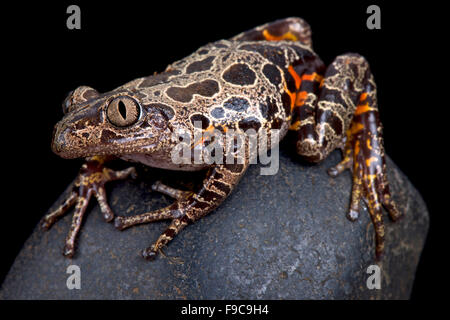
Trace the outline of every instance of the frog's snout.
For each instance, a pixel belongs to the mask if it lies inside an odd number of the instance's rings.
[[[93,126],[93,124],[97,124],[98,116],[97,107],[86,107],[81,109],[70,112],[63,117],[55,126],[53,132],[51,148],[54,153],[64,158],[71,159],[85,156],[88,147],[95,146],[97,141],[90,143],[92,139],[91,135],[85,130],[88,125]]]
[[[60,121],[55,126],[53,132],[51,147],[52,151],[56,154],[64,158],[76,158],[75,151],[76,147],[75,149],[73,145],[72,139],[66,138],[71,135],[70,127],[66,124]]]
[[[67,145],[66,140],[64,136],[61,131],[61,124],[59,121],[55,126],[53,132],[52,139],[51,148],[54,153],[58,155],[63,156],[63,152]]]

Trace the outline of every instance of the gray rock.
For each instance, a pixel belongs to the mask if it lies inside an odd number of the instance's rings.
[[[62,249],[71,219],[70,212],[47,232],[36,228],[17,257],[0,290],[0,299],[295,299],[407,299],[410,295],[417,266],[427,233],[429,220],[426,207],[421,197],[408,180],[388,158],[389,177],[394,198],[406,216],[401,222],[393,223],[385,215],[386,231],[386,253],[379,265],[381,269],[381,290],[369,290],[366,285],[368,276],[367,268],[374,263],[374,233],[365,205],[357,222],[349,222],[346,217],[351,188],[351,175],[347,172],[334,179],[327,175],[326,169],[339,161],[341,155],[336,151],[325,161],[317,166],[304,163],[281,147],[279,172],[272,176],[261,176],[259,165],[252,165],[233,194],[214,212],[182,231],[165,250],[166,257],[162,256],[150,262],[141,258],[140,251],[154,242],[169,222],[161,222],[138,226],[121,232],[114,229],[113,224],[103,222],[97,203],[89,208],[79,238],[77,252],[73,260],[62,257]],[[173,200],[150,190],[150,185],[160,175],[168,184],[175,185],[174,181],[189,179],[200,174],[170,172],[151,169],[141,169],[139,179],[110,183],[108,188],[111,207],[118,215],[136,215],[168,204]],[[74,263],[81,268],[81,290],[68,290],[66,268]]]

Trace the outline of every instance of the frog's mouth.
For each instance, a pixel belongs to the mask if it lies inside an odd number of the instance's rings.
[[[59,156],[66,159],[83,158],[93,156],[117,156],[137,154],[150,154],[156,152],[160,144],[158,137],[149,135],[140,138],[135,135],[132,140],[125,136],[121,137],[116,135],[111,131],[106,130],[98,131],[90,131],[75,130],[72,126],[65,123],[58,122],[54,129],[51,147],[53,152]]]
[[[141,137],[135,134],[132,139],[124,137],[119,138],[108,133],[110,137],[102,136],[106,132],[112,132],[105,130],[87,133],[80,130],[75,130],[73,126],[64,122],[60,122],[55,126],[52,143],[52,151],[63,158],[70,159],[91,157],[92,156],[112,156],[120,158],[126,161],[138,162],[148,166],[166,169],[191,171],[204,169],[207,164],[201,164],[179,163],[172,160],[171,153],[170,142],[162,139],[158,136],[151,136],[148,132]]]
[[[52,151],[59,156],[66,159],[84,158],[94,156],[118,156],[116,157],[127,156],[132,157],[141,154],[152,154],[156,152],[157,148],[157,144],[146,144],[148,145],[138,147],[131,145],[124,146],[119,144],[103,145],[85,145],[71,141],[68,142],[61,138],[52,140]]]

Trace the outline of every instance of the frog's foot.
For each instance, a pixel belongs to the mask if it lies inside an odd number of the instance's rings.
[[[115,227],[120,230],[123,230],[135,225],[170,219],[173,220],[172,221],[168,228],[163,232],[155,243],[150,247],[142,251],[142,256],[148,260],[152,260],[156,257],[158,252],[180,232],[191,220],[184,214],[183,214],[181,209],[188,198],[194,194],[190,191],[185,191],[173,188],[164,184],[157,180],[152,186],[152,190],[162,193],[176,199],[176,202],[164,208],[150,212],[135,216],[127,217],[121,217],[119,216],[115,218]]]
[[[80,229],[83,217],[92,195],[96,197],[104,218],[108,222],[115,218],[113,213],[107,202],[105,189],[104,187],[105,183],[110,181],[124,179],[131,175],[135,177],[136,173],[135,168],[131,167],[121,171],[116,171],[103,167],[105,159],[100,157],[93,157],[87,159],[86,163],[80,169],[79,174],[74,183],[73,188],[66,200],[56,209],[48,213],[41,221],[41,227],[47,230],[75,204],[75,209],[70,230],[67,236],[63,254],[68,257],[73,257],[75,250],[75,243],[77,235]]]
[[[154,260],[158,254],[166,244],[170,242],[180,231],[192,221],[187,215],[183,215],[182,217],[178,218],[172,219],[171,223],[167,229],[163,232],[155,243],[142,251],[142,255],[145,259],[150,260]]]
[[[148,260],[154,260],[159,252],[186,226],[193,221],[189,216],[183,213],[181,209],[185,204],[179,203],[178,201],[173,204],[165,208],[147,213],[132,217],[116,217],[115,222],[115,226],[120,230],[139,224],[163,220],[171,219],[171,222],[167,229],[162,233],[154,244],[142,251],[142,256]]]

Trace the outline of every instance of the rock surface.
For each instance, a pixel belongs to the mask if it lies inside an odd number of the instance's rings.
[[[214,212],[187,228],[164,250],[166,257],[160,256],[152,263],[140,257],[140,251],[154,242],[169,222],[161,222],[138,226],[121,232],[102,220],[97,203],[89,207],[79,238],[77,252],[73,260],[62,257],[62,249],[71,219],[71,212],[59,221],[47,232],[36,228],[17,257],[0,290],[0,299],[332,299],[408,299],[412,288],[416,269],[428,230],[428,213],[423,200],[405,176],[388,159],[389,177],[394,198],[406,216],[400,222],[392,223],[385,214],[386,232],[386,253],[379,265],[381,269],[381,290],[369,290],[366,285],[368,267],[374,263],[374,233],[365,204],[357,222],[350,222],[345,218],[351,190],[350,172],[346,172],[334,179],[327,176],[326,169],[339,161],[341,155],[336,150],[320,165],[308,165],[280,146],[280,171],[274,176],[260,176],[260,165],[252,165],[233,194]],[[163,182],[173,185],[175,180],[189,181],[194,174],[141,168],[139,179],[111,183],[107,186],[111,206],[117,215],[136,215],[168,204],[173,200],[150,190],[153,181],[162,177]],[[66,270],[69,265],[79,265],[81,272],[81,290],[68,290],[66,286],[67,275]]]

